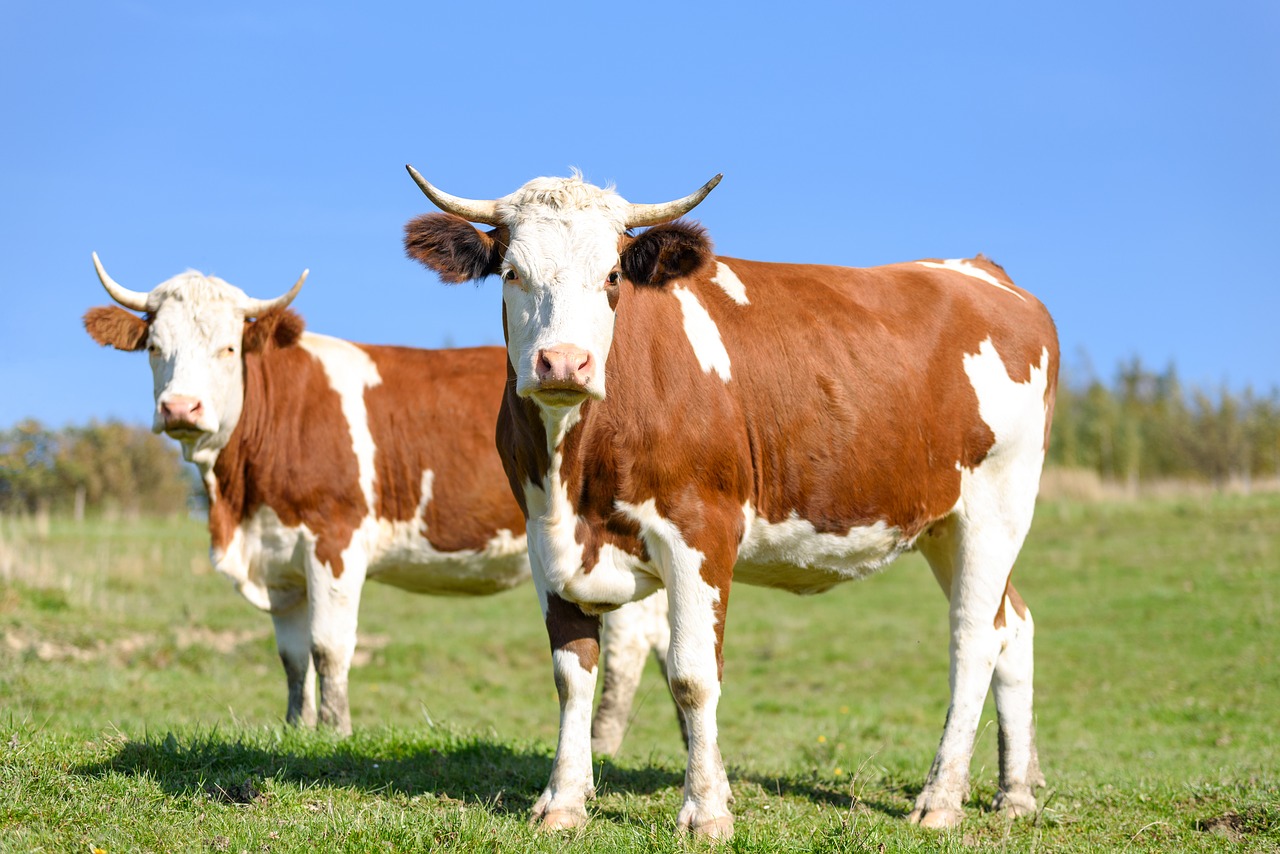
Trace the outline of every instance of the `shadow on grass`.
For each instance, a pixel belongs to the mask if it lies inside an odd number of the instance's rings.
[[[868,810],[891,817],[904,818],[908,815],[922,787],[919,783],[904,784],[886,780],[879,783],[865,782],[854,785],[842,785],[826,781],[751,774],[743,774],[737,779],[757,785],[766,792],[782,796],[794,797],[838,808]]]
[[[442,740],[356,736],[346,741],[312,733],[287,732],[275,745],[213,733],[178,739],[172,734],[125,742],[111,759],[74,768],[74,773],[94,778],[117,774],[152,778],[170,796],[181,798],[204,794],[223,803],[250,803],[258,799],[265,779],[306,788],[317,786],[348,788],[369,793],[406,796],[429,795],[438,799],[478,805],[495,814],[527,814],[549,778],[552,756],[537,748],[521,749],[476,737],[445,736]],[[610,789],[646,795],[682,783],[683,775],[658,766],[630,768],[609,764],[606,775]]]

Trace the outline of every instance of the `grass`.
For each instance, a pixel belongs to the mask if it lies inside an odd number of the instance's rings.
[[[546,779],[554,747],[556,708],[547,644],[530,588],[475,600],[418,598],[370,584],[362,609],[360,658],[352,677],[353,738],[283,729],[284,682],[268,620],[208,570],[204,529],[190,520],[46,524],[0,521],[0,851],[292,851],[296,850],[671,851],[705,848],[674,834],[684,761],[671,704],[651,665],[620,757],[597,763],[598,791],[591,824],[572,834],[549,836],[528,829],[525,815]],[[948,697],[944,602],[923,562],[911,556],[874,579],[807,599],[739,586],[729,618],[720,741],[736,796],[734,851],[1280,851],[1280,664],[1277,660],[1280,495],[1110,504],[1049,503],[1042,506],[1015,577],[1038,622],[1037,701],[1040,752],[1049,781],[1037,818],[1009,824],[983,808],[995,792],[997,747],[989,702],[973,763],[973,800],[967,821],[953,833],[926,833],[904,822],[937,745]]]

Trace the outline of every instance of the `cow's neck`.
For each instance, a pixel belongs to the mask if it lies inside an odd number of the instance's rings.
[[[246,514],[248,497],[246,493],[247,470],[251,465],[259,443],[261,422],[264,409],[264,357],[257,353],[249,353],[244,358],[244,398],[240,417],[224,446],[198,449],[192,460],[200,472],[209,503],[209,527],[215,543],[228,540]]]

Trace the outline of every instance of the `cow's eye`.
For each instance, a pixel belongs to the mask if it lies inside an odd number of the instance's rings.
[[[615,286],[619,284],[621,276],[619,271],[616,270],[609,273],[606,279],[606,283],[611,286]]]
[[[503,275],[504,282],[514,282],[518,280],[518,275],[513,268],[508,268]]]

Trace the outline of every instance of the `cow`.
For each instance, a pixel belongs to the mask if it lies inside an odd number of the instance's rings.
[[[581,824],[593,789],[586,731],[598,656],[598,615],[665,587],[670,606],[669,684],[688,724],[688,761],[678,829],[712,837],[732,835],[731,792],[716,739],[725,623],[732,581],[810,594],[869,575],[910,549],[923,553],[949,602],[951,701],[935,759],[909,819],[926,827],[951,827],[962,820],[975,733],[988,686],[993,685],[998,716],[1000,768],[995,807],[1013,817],[1035,811],[1034,786],[1043,785],[1032,726],[1032,615],[1010,580],[1014,562],[1030,526],[1052,418],[1059,357],[1055,326],[1044,306],[988,259],[926,260],[865,269],[760,262],[715,256],[705,228],[682,218],[714,188],[720,175],[683,200],[636,205],[581,178],[538,178],[496,201],[467,199],[437,190],[410,166],[411,176],[440,212],[417,217],[406,225],[405,250],[448,283],[500,277],[508,378],[499,418],[499,448],[511,487],[525,514],[532,569],[551,643],[562,718],[550,781],[532,810],[545,829]]]
[[[286,294],[271,300],[254,299],[221,279],[188,270],[145,293],[126,289],[109,276],[94,253],[98,279],[118,305],[93,308],[83,318],[92,339],[124,351],[148,350],[154,383],[154,429],[179,441],[185,459],[196,465],[207,492],[212,564],[250,602],[271,615],[288,686],[287,723],[313,725],[317,720],[315,681],[319,679],[319,723],[349,734],[348,675],[357,640],[357,619],[363,583],[372,579],[415,593],[463,596],[494,594],[530,579],[523,515],[509,491],[492,435],[507,368],[502,347],[429,350],[358,344],[304,331],[303,319],[288,307],[306,280],[306,271]],[[665,597],[654,597],[618,614],[607,631],[613,654],[597,721],[596,750],[612,754],[621,742],[635,690],[650,648],[664,667],[668,627]]]

